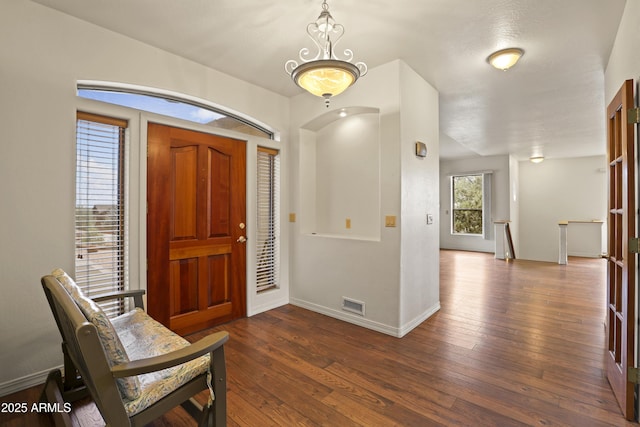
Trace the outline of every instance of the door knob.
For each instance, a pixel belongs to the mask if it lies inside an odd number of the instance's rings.
[[[247,240],[245,236],[240,236],[237,240],[237,242],[242,243],[246,242]]]

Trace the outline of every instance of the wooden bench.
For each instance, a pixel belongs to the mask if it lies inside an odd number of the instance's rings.
[[[90,395],[108,426],[143,426],[180,404],[203,426],[226,426],[226,373],[223,344],[228,340],[228,332],[214,333],[192,344],[154,320],[143,311],[142,291],[125,291],[91,300],[85,297],[78,286],[64,271],[59,269],[42,278],[41,282],[61,334],[64,359],[64,379],[59,370],[50,371],[41,401],[61,404]],[[133,298],[134,309],[110,320],[96,302],[103,302],[114,298],[120,299]],[[69,415],[63,411],[54,415],[56,425],[71,425]],[[204,390],[209,390],[207,404],[201,405],[193,397]]]

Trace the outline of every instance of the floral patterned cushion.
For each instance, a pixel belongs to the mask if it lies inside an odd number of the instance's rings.
[[[63,270],[58,268],[51,273],[63,286],[75,301],[78,306],[85,316],[96,328],[102,345],[107,357],[110,366],[130,362],[127,353],[114,328],[108,317],[96,303],[83,295],[81,290],[70,276]],[[137,377],[127,377],[123,378],[118,378],[117,382],[121,395],[129,399],[135,399],[139,397],[140,393],[140,383]]]
[[[96,327],[102,345],[105,351],[110,366],[129,362],[130,359],[117,333],[108,317],[95,302],[81,295],[76,298],[76,302],[89,321]],[[139,397],[140,393],[140,383],[137,377],[130,377],[118,378],[117,381],[121,395],[129,399],[135,399]]]
[[[57,268],[51,273],[63,286],[68,293],[75,299],[79,295],[83,295],[80,289],[75,282],[65,271],[60,268]]]
[[[115,329],[128,354],[130,360],[135,360],[160,355],[188,346],[189,342],[150,317],[141,308],[137,308],[112,320]],[[131,416],[148,407],[179,387],[201,374],[209,372],[209,354],[189,362],[153,373],[138,376],[141,388],[139,396],[135,398],[123,399],[126,411]]]

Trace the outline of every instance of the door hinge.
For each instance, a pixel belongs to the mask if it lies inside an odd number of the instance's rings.
[[[631,237],[633,238],[629,238],[628,249],[629,253],[640,253],[640,238],[636,237]]]
[[[632,383],[636,384],[640,384],[640,379],[639,377],[640,373],[640,369],[635,367],[628,367],[627,372],[627,380]]]
[[[636,108],[632,108],[627,111],[628,117],[628,123],[631,124],[640,124],[640,107],[634,107]]]

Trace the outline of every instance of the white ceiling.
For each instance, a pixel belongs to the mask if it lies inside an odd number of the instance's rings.
[[[328,0],[332,16],[347,29],[339,47],[354,50],[355,61],[365,61],[370,69],[398,58],[404,61],[440,92],[441,155],[448,158],[461,157],[476,153],[482,155],[512,154],[526,160],[536,149],[548,158],[605,154],[604,73],[626,0]],[[316,19],[321,9],[321,0],[182,0],[32,0],[176,54],[286,96],[301,93],[284,71],[285,60],[296,58],[300,47],[313,47],[305,32],[306,25]],[[498,71],[487,65],[486,58],[493,51],[508,47],[519,47],[526,50],[522,60],[508,72]]]

